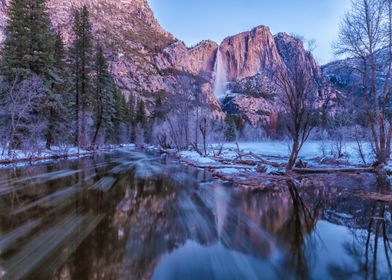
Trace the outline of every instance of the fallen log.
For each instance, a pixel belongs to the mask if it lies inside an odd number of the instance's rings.
[[[276,168],[280,167],[280,164],[275,162],[271,162],[262,158],[262,157],[255,154],[251,152],[250,153],[242,154],[238,152],[237,151],[238,155],[234,160],[235,161],[242,161],[243,156],[244,157],[252,157],[256,159],[257,159],[258,162],[256,163],[259,163],[271,166]]]
[[[236,164],[231,164],[211,163],[199,163],[195,161],[190,160],[185,158],[180,158],[180,160],[182,163],[190,165],[195,167],[209,169],[211,170],[228,168],[243,169],[251,169],[255,167],[253,166]]]
[[[359,197],[369,199],[375,201],[384,202],[388,203],[392,202],[392,195],[383,194],[377,193],[368,193],[362,192],[358,194]]]
[[[293,172],[301,174],[321,174],[340,173],[373,173],[375,172],[374,168],[370,167],[360,168],[351,167],[353,168],[293,168]]]

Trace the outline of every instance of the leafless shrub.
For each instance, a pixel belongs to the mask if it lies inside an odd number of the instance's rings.
[[[10,85],[6,86],[3,90],[4,91],[0,115],[6,128],[5,144],[2,153],[4,155],[6,147],[8,150],[8,154],[11,155],[13,149],[15,149],[17,145],[17,138],[21,143],[22,138],[26,136],[38,139],[42,136],[43,127],[44,123],[39,123],[43,120],[37,117],[43,103],[43,99],[45,95],[45,87],[41,78],[37,76],[32,76],[32,77],[22,80],[18,76],[13,80]]]

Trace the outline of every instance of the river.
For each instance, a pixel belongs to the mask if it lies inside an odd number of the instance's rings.
[[[64,160],[24,167],[0,169],[0,279],[213,279],[391,279],[392,237],[391,214],[392,203],[378,201],[374,197],[381,193],[387,197],[392,194],[388,178],[378,178],[373,175],[327,175],[298,178],[294,181],[282,179],[269,179],[267,189],[241,189],[213,179],[207,171],[183,166],[175,160],[164,156],[124,150],[78,160]]]

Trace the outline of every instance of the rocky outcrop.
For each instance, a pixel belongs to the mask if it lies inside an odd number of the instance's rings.
[[[319,86],[318,96],[322,103],[326,96],[335,95],[335,89],[328,80],[324,78],[318,65],[310,52],[306,51],[302,41],[285,33],[280,33],[273,36],[268,27],[260,26],[249,32],[245,32],[225,39],[220,46],[220,50],[223,55],[224,65],[227,71],[228,89],[229,94],[223,101],[223,107],[224,111],[233,114],[238,114],[253,125],[257,125],[260,122],[266,126],[270,123],[271,119],[276,117],[276,113],[280,110],[277,104],[277,95],[281,94],[279,90],[271,79],[275,67],[284,66],[291,68],[296,66],[297,64],[305,66],[310,75],[314,77]]]
[[[285,33],[278,33],[274,38],[280,56],[283,62],[289,68],[293,68],[297,64],[304,65],[311,76],[318,80],[322,79],[321,70],[311,53],[305,50],[304,46],[302,41],[296,38]]]
[[[250,31],[226,38],[222,43],[220,47],[227,73],[227,77],[229,81],[237,81],[254,76],[265,70],[281,63],[281,58],[277,49],[274,38],[268,27],[263,26],[259,26]]]
[[[203,41],[194,47],[192,48],[187,48],[183,42],[177,41],[163,50],[155,59],[156,66],[161,70],[173,69],[193,74],[194,75],[200,75],[210,79],[212,78],[218,45],[214,42],[210,41]]]

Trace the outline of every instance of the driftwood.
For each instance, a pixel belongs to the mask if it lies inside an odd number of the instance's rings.
[[[280,166],[280,164],[275,162],[271,162],[267,160],[266,160],[259,156],[251,152],[250,153],[242,154],[238,152],[236,152],[240,154],[234,159],[235,162],[239,162],[240,161],[245,162],[241,159],[244,157],[252,157],[258,160],[256,161],[258,162],[254,162],[254,164],[258,164],[259,163],[271,166],[277,168],[281,167]],[[245,161],[248,163],[251,161]]]
[[[219,179],[226,181],[230,181],[234,185],[239,187],[259,189],[267,189],[272,190],[276,188],[276,182],[285,182],[290,177],[284,176],[278,176],[262,174],[253,174],[255,173],[249,174],[244,173],[236,174],[222,174],[218,172],[213,173],[213,177]]]
[[[264,159],[260,156],[253,153],[254,152],[245,153],[241,153],[238,142],[236,142],[236,151],[235,151],[238,155],[234,160],[234,162],[241,162],[243,157],[252,157],[256,159],[257,159],[258,162],[256,162],[252,165],[255,165],[259,163],[271,166],[277,168],[281,166],[277,163],[268,161]],[[249,164],[249,162],[251,161],[247,161],[248,166]]]
[[[354,168],[293,168],[294,173],[307,174],[320,174],[339,173],[339,172],[346,173],[371,173],[375,172],[374,168],[368,167],[360,168],[356,168],[352,167]]]
[[[232,164],[228,164],[206,163],[200,163],[184,158],[180,158],[180,161],[184,163],[195,167],[208,169],[213,170],[227,168],[245,169],[249,169],[254,168],[247,165]]]
[[[376,201],[385,202],[389,203],[392,202],[392,195],[389,195],[377,193],[368,193],[362,192],[358,194],[361,198],[365,198]]]

